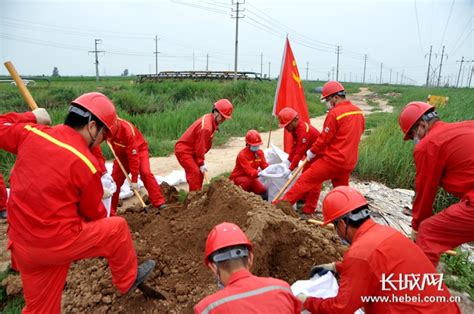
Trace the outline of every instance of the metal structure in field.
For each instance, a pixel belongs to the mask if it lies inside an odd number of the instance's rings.
[[[143,74],[137,75],[137,83],[143,83],[149,81],[157,81],[157,82],[165,80],[182,80],[186,79],[195,80],[232,80],[236,77],[237,80],[270,80],[266,77],[262,78],[259,73],[253,72],[239,72],[235,73],[234,71],[163,71],[156,74]]]

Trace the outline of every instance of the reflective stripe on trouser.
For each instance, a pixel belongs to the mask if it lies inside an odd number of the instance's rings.
[[[82,224],[82,231],[67,244],[61,243],[56,247],[48,248],[39,248],[22,246],[17,243],[13,243],[11,250],[19,269],[23,285],[23,291],[26,305],[22,313],[61,313],[61,298],[70,265],[73,261],[95,257],[106,257],[112,274],[112,281],[121,293],[126,293],[136,279],[137,271],[137,259],[127,222],[122,217],[112,217]],[[83,284],[92,286],[94,282],[90,281]]]
[[[207,314],[211,311],[219,306],[224,304],[228,302],[234,301],[245,298],[251,297],[262,294],[272,291],[278,290],[282,290],[287,291],[291,293],[291,292],[290,288],[279,286],[266,286],[268,287],[264,287],[249,291],[229,296],[216,301],[207,306],[202,312],[202,314]]]
[[[292,204],[303,197],[307,193],[309,192],[304,208],[305,212],[314,212],[318,201],[323,182],[327,180],[331,180],[334,187],[342,185],[348,185],[350,174],[353,170],[340,169],[328,164],[325,160],[319,159],[312,164],[310,168],[303,173],[297,180],[290,190],[284,195],[283,200],[287,200]]]
[[[258,178],[252,178],[245,176],[239,176],[232,179],[232,180],[236,185],[240,186],[243,190],[248,192],[252,192],[256,194],[262,194],[266,191],[266,187],[260,182]]]
[[[447,250],[450,250],[464,243],[470,242],[474,242],[474,202],[469,202],[465,200],[458,203],[454,204],[438,213],[422,221],[419,226],[416,243],[424,252],[428,258],[436,268],[439,261],[441,253]]]
[[[143,182],[148,194],[151,204],[156,207],[165,203],[166,201],[161,192],[160,186],[158,184],[150,168],[150,164],[148,154],[140,155],[139,171],[140,177]],[[112,198],[111,215],[116,215],[117,206],[119,198],[120,191],[120,187],[122,186],[126,179],[124,175],[117,162],[115,160],[114,163],[112,173],[112,177],[117,186],[117,190],[114,194]],[[127,173],[130,173],[127,158],[119,155],[120,160],[122,163]]]
[[[176,157],[181,166],[184,168],[186,177],[189,187],[189,191],[197,191],[202,189],[202,186],[204,177],[200,170],[198,165],[194,157],[190,154],[181,154],[175,152]]]

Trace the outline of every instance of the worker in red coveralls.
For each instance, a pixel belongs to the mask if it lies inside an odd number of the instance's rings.
[[[196,191],[201,189],[203,184],[204,174],[208,169],[205,163],[205,155],[211,148],[214,134],[218,129],[219,124],[232,117],[233,106],[229,100],[225,99],[220,99],[213,106],[211,113],[206,114],[195,121],[178,140],[175,146],[175,154],[178,161],[185,171],[186,177],[190,191]]]
[[[229,313],[301,313],[302,303],[292,294],[289,284],[279,279],[258,277],[253,275],[249,270],[253,262],[252,245],[243,231],[236,224],[224,222],[214,227],[209,234],[206,243],[204,264],[210,268],[216,279],[219,291],[201,300],[194,308],[195,313],[223,314]]]
[[[474,120],[452,123],[446,123],[440,120],[433,106],[423,102],[410,102],[401,112],[399,118],[399,124],[405,135],[404,140],[413,139],[415,146],[413,154],[416,168],[415,191],[415,197],[412,213],[412,237],[436,267],[441,253],[465,243],[474,241]],[[460,202],[454,204],[433,216],[433,203],[439,186],[451,194],[459,198]]]
[[[4,181],[3,177],[0,173],[0,219],[6,219],[7,217],[7,194],[6,185]]]
[[[151,171],[149,157],[148,144],[144,137],[135,125],[124,119],[117,118],[118,127],[116,132],[109,140],[118,158],[124,167],[127,173],[131,173],[132,190],[138,190],[137,180],[139,174],[148,192],[149,200],[154,208],[162,209],[166,207],[166,201],[161,192],[160,187]],[[116,215],[116,211],[119,199],[120,189],[125,180],[124,174],[116,159],[114,161],[112,173],[112,177],[117,186],[117,191],[112,195],[111,215]]]
[[[252,192],[261,195],[266,200],[268,199],[267,190],[265,186],[258,179],[260,171],[268,167],[264,154],[260,147],[263,143],[260,134],[255,130],[249,130],[245,136],[246,147],[242,150],[239,153],[236,160],[236,164],[229,178],[231,180],[237,185],[247,192]]]
[[[310,149],[317,139],[320,133],[315,127],[299,119],[297,112],[293,108],[285,107],[277,114],[280,122],[280,127],[284,127],[287,131],[291,133],[293,137],[293,145],[288,158],[285,162],[291,172],[298,167],[299,162],[305,158],[307,149]],[[317,202],[319,198],[319,190],[309,191],[305,198],[306,200],[305,205],[302,210],[304,215],[310,215],[314,214]],[[309,169],[314,159],[304,165],[303,172]]]
[[[460,309],[443,282],[442,277],[420,249],[408,238],[393,228],[375,223],[370,217],[367,201],[361,193],[347,186],[339,186],[329,192],[323,202],[323,208],[324,224],[333,223],[337,233],[343,243],[350,245],[348,250],[344,254],[342,262],[318,265],[313,267],[309,273],[312,278],[315,274],[322,275],[331,271],[339,274],[339,290],[335,297],[323,299],[299,294],[298,298],[304,303],[304,308],[313,313],[353,313],[362,306],[366,314],[375,313],[460,313]]]
[[[308,161],[316,159],[311,165],[309,169],[302,174],[297,180],[291,189],[285,195],[282,200],[286,200],[293,204],[304,196],[309,191],[319,194],[322,187],[323,182],[330,179],[332,182],[333,187],[349,184],[349,178],[357,163],[358,157],[358,146],[365,127],[365,120],[361,109],[345,99],[345,91],[343,86],[337,81],[329,81],[323,87],[321,100],[325,101],[329,110],[325,120],[322,132],[318,137],[316,141],[306,153],[306,157]],[[318,199],[313,197],[308,197],[305,205],[308,209],[316,207]]]
[[[72,102],[64,124],[52,127],[46,126],[51,123],[50,118],[45,109],[40,108],[23,114],[11,113],[0,115],[0,148],[17,155],[16,162],[10,177],[11,192],[8,204],[8,212],[10,248],[21,276],[25,301],[24,313],[60,313],[62,292],[71,263],[81,259],[96,257],[105,257],[111,270],[113,283],[122,294],[132,291],[149,276],[156,262],[149,260],[137,267],[137,259],[127,222],[121,216],[104,219],[106,212],[101,200],[103,194],[98,164],[90,149],[104,140],[107,133],[112,132],[117,118],[114,105],[105,95],[93,92],[82,95]]]

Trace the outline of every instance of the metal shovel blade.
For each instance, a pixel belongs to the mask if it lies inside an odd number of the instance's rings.
[[[143,283],[139,285],[138,284],[138,289],[146,296],[152,298],[158,299],[159,300],[163,300],[167,299],[165,295],[163,293],[159,292],[154,289]]]

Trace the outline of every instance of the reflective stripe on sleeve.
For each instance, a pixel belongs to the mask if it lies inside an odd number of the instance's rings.
[[[336,117],[336,120],[339,120],[347,116],[352,115],[360,114],[363,115],[363,112],[361,111],[349,111],[351,112],[347,112],[340,115]]]

